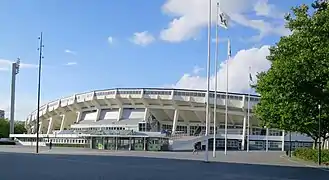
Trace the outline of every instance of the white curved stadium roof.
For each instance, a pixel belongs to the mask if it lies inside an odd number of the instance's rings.
[[[71,96],[55,100],[41,106],[40,108],[39,115],[41,119],[46,119],[52,116],[70,112],[83,111],[93,109],[116,108],[146,108],[148,107],[154,109],[175,109],[186,110],[205,111],[206,94],[205,90],[172,89],[161,88],[115,88],[117,89],[97,90],[83,93],[75,94]],[[248,94],[234,93],[228,93],[228,103],[230,114],[234,114],[241,115],[248,106]],[[225,92],[217,92],[217,99],[218,111],[224,113],[225,100],[226,96]],[[256,95],[250,95],[249,107],[251,108],[258,103],[260,97]],[[37,116],[37,109],[30,114],[28,116],[26,121],[28,124],[35,121]],[[214,104],[214,92],[210,91],[210,104]]]

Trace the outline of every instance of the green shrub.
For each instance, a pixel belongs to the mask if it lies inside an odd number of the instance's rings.
[[[318,151],[317,149],[307,148],[298,148],[293,152],[293,156],[304,160],[309,161],[317,162],[318,160]],[[329,150],[327,149],[321,151],[321,159],[323,163],[329,163]]]

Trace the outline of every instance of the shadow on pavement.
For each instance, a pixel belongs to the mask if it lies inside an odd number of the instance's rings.
[[[205,163],[201,161],[166,159],[140,157],[114,156],[68,155],[39,154],[9,153],[4,153],[0,152],[0,159],[1,163],[0,170],[0,180],[54,180],[70,180],[74,179],[85,180],[99,180],[103,179],[124,180],[146,180],[150,179],[159,180],[177,179],[198,180],[218,179],[223,180],[229,179],[250,180],[265,180],[269,179],[282,180],[294,179],[303,180],[321,180],[328,179],[329,173],[315,168],[303,167],[276,166],[218,162]]]

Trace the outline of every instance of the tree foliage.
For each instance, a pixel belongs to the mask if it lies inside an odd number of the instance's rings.
[[[9,136],[9,131],[10,125],[8,120],[6,119],[0,119],[0,138],[8,138]],[[25,127],[25,123],[21,121],[16,121],[15,124],[14,128],[15,134],[22,134],[27,133],[27,131]]]
[[[9,124],[7,120],[5,119],[0,119],[0,138],[8,138],[9,134]]]
[[[285,18],[287,22],[286,27],[290,29],[292,34],[285,37],[281,37],[280,41],[274,46],[270,48],[270,54],[267,58],[272,64],[270,69],[266,72],[262,72],[257,75],[258,80],[255,86],[256,92],[261,95],[261,99],[255,110],[257,116],[263,124],[269,127],[278,128],[290,131],[295,131],[307,134],[314,139],[318,139],[318,132],[319,118],[321,118],[321,123],[322,128],[321,133],[321,137],[325,137],[329,130],[329,48],[329,9],[326,2],[318,1],[312,4],[312,9],[308,6],[304,4],[298,7],[292,8],[292,14],[287,15]],[[318,105],[321,105],[321,117],[320,116]]]

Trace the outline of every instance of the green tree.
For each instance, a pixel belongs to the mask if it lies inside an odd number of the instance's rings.
[[[254,87],[261,96],[260,103],[256,106],[255,111],[256,116],[260,119],[263,124],[269,127],[283,129],[289,131],[294,131],[306,134],[313,138],[316,142],[319,138],[318,133],[319,118],[321,118],[321,137],[327,139],[326,133],[329,132],[329,50],[329,9],[326,2],[316,1],[312,6],[312,12],[309,6],[304,4],[298,7],[292,8],[292,14],[287,15],[285,18],[287,22],[286,27],[290,29],[292,34],[286,37],[281,37],[280,41],[274,46],[270,48],[270,54],[267,58],[272,64],[270,69],[266,72],[262,72],[257,75],[258,80]],[[319,112],[318,105],[321,105],[321,117],[319,117]]]
[[[9,136],[9,122],[5,119],[0,119],[0,138],[8,138]]]
[[[0,138],[7,138],[9,137],[10,125],[9,121],[6,119],[0,119]],[[14,132],[16,134],[22,134],[27,133],[27,131],[25,127],[25,123],[22,121],[15,121]]]
[[[27,133],[27,129],[25,127],[25,122],[21,121],[16,121],[15,124],[14,128],[15,134],[23,134]]]

